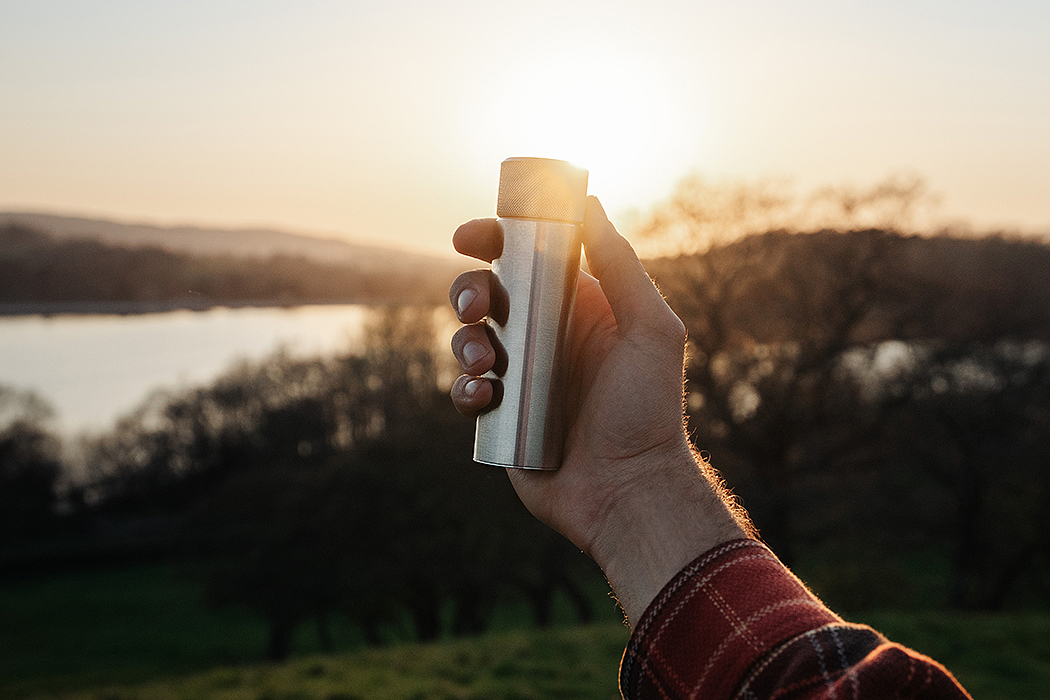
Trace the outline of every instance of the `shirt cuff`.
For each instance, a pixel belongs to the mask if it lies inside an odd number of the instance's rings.
[[[620,691],[627,699],[697,697],[714,699],[729,698],[753,664],[783,642],[828,624],[843,622],[825,606],[760,542],[748,539],[730,541],[701,555],[671,580],[649,606],[633,632],[621,662]]]

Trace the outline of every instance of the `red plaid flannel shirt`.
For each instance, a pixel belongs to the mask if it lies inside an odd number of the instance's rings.
[[[847,623],[827,608],[762,544],[753,540],[735,540],[707,552],[681,571],[649,606],[633,633],[620,666],[620,688],[625,699],[636,700],[663,698],[701,698],[705,700],[776,698],[781,699],[970,698],[950,673],[936,661],[891,642],[869,627]]]

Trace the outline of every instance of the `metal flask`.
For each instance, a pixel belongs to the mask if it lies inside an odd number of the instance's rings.
[[[503,235],[502,255],[491,264],[494,277],[490,315],[485,321],[496,341],[497,365],[486,376],[493,379],[495,408],[477,418],[474,457],[476,462],[507,467],[553,470],[561,466],[568,367],[566,347],[575,300],[581,253],[581,227],[584,216],[588,172],[564,161],[536,158],[508,158],[501,165],[496,223]]]

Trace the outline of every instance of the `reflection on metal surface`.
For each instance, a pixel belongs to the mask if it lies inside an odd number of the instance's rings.
[[[581,221],[586,193],[586,172],[564,162],[535,159],[512,159],[503,164],[497,222],[504,239],[502,255],[493,262],[493,272],[498,284],[495,293],[506,298],[508,311],[505,324],[489,318],[487,322],[507,358],[507,366],[501,377],[491,371],[488,376],[501,383],[503,392],[498,406],[478,418],[474,459],[479,462],[503,466],[553,470],[560,467],[564,425],[565,386],[568,368],[564,357],[575,298],[581,251]],[[509,211],[518,215],[543,214],[543,218],[505,215]],[[550,220],[553,215],[569,221]],[[545,178],[538,185],[535,178]]]

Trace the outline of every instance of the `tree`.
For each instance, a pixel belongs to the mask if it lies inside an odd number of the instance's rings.
[[[908,395],[911,400],[889,423],[885,437],[893,470],[888,470],[889,482],[905,513],[930,536],[946,544],[951,554],[951,573],[948,602],[954,607],[999,610],[1025,575],[1050,562],[1050,348],[1044,343],[1000,342],[990,346],[971,342],[943,344],[917,349],[907,371],[899,373],[887,391]]]
[[[1045,528],[1045,448],[1040,441],[1046,379],[1037,360],[1049,341],[1050,247],[997,237],[975,240],[906,236],[882,231],[824,232],[812,234],[766,233],[708,249],[704,254],[652,261],[648,267],[690,331],[687,363],[689,427],[695,441],[740,491],[764,538],[788,561],[818,557],[854,566],[861,550],[884,563],[920,548],[952,551],[951,589],[945,601],[963,607],[997,607],[1047,563],[1046,544],[1030,528]],[[902,365],[899,356],[915,357]]]
[[[267,657],[286,658],[296,629],[313,622],[324,649],[333,643],[327,620],[335,613],[349,618],[371,643],[382,643],[394,631],[428,641],[446,634],[475,634],[486,630],[496,606],[505,598],[525,596],[539,625],[550,624],[555,593],[563,590],[583,620],[591,616],[582,581],[599,573],[581,565],[584,556],[526,513],[502,471],[471,461],[474,427],[454,410],[443,382],[453,377],[451,353],[435,349],[434,310],[393,308],[377,312],[366,328],[364,350],[324,359],[299,359],[279,354],[259,363],[238,365],[210,385],[172,394],[159,394],[88,450],[96,478],[89,490],[99,512],[125,518],[154,513],[188,514],[184,531],[187,558],[206,583],[206,599],[215,605],[244,605],[268,621]]]
[[[0,545],[21,542],[47,533],[56,522],[57,489],[61,475],[60,448],[58,439],[46,429],[46,422],[52,411],[42,399],[30,392],[22,392],[0,385]]]
[[[896,232],[913,230],[918,219],[937,204],[939,198],[931,193],[926,182],[919,175],[898,173],[865,187],[846,184],[822,187],[800,196],[788,181],[767,179],[755,181],[713,181],[696,174],[683,178],[668,198],[642,219],[633,234],[645,246],[651,247],[663,254],[696,254],[714,247],[727,246],[746,237],[776,231],[855,231],[869,229]]]
[[[764,537],[787,562],[793,561],[800,536],[794,516],[798,506],[795,485],[803,469],[820,469],[864,436],[865,428],[859,424],[843,431],[842,417],[861,416],[859,385],[843,367],[844,354],[878,334],[893,336],[876,314],[886,295],[880,280],[889,263],[890,235],[876,230],[845,235],[828,231],[803,238],[782,232],[749,237],[730,246],[710,250],[706,254],[655,263],[650,266],[669,302],[688,327],[690,340],[687,364],[689,429],[697,444],[716,454],[718,463],[748,495],[748,506]]]
[[[208,599],[216,604],[244,604],[262,614],[269,623],[268,657],[279,660],[290,652],[292,635],[303,622],[315,620],[322,640],[330,640],[326,618],[337,611],[355,621],[368,641],[382,642],[384,628],[397,628],[406,614],[415,638],[429,641],[447,632],[465,634],[483,632],[496,605],[513,585],[529,593],[539,623],[548,623],[554,590],[566,590],[584,616],[590,613],[574,577],[580,553],[552,545],[549,531],[526,514],[502,472],[471,462],[473,426],[456,413],[439,378],[444,370],[435,355],[432,310],[390,309],[376,315],[367,329],[364,352],[325,360],[294,360],[280,355],[254,367],[242,366],[208,387],[168,398],[153,408],[154,418],[140,417],[136,447],[123,453],[148,455],[135,469],[178,475],[183,494],[196,494],[190,526],[208,582]]]
[[[922,526],[884,515],[891,507],[880,494],[886,464],[895,459],[884,439],[891,423],[915,421],[924,409],[913,391],[885,391],[896,378],[879,365],[894,343],[905,348],[937,346],[963,348],[957,362],[971,349],[1007,342],[1050,341],[1050,246],[998,236],[962,239],[945,235],[925,237],[901,234],[934,199],[920,178],[896,176],[869,188],[828,187],[800,200],[783,183],[715,184],[697,178],[685,179],[669,201],[658,207],[638,232],[643,240],[689,253],[648,261],[647,268],[687,327],[690,337],[686,368],[688,425],[693,438],[741,493],[764,538],[789,562],[847,539],[874,541],[873,533],[883,533],[882,542],[912,538]],[[1034,549],[1021,552],[1003,571],[1031,571]],[[958,510],[960,526],[972,527],[978,508]],[[843,229],[794,234],[814,225]],[[1039,383],[1029,372],[1023,384],[1031,391]],[[970,426],[970,439],[990,439]],[[855,230],[858,225],[879,225],[879,229]]]

